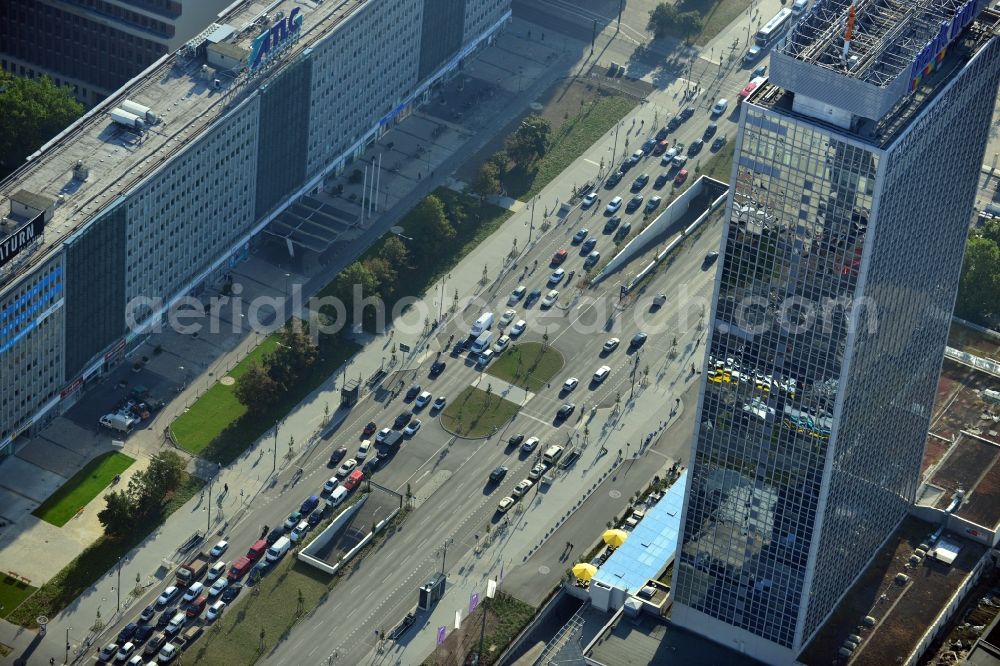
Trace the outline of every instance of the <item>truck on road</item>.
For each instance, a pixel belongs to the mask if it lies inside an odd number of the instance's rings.
[[[206,552],[199,552],[189,563],[179,569],[176,574],[176,579],[179,584],[183,586],[187,586],[199,579],[204,575],[211,561],[211,557]]]
[[[378,447],[378,452],[377,457],[384,460],[392,456],[398,449],[403,437],[402,432],[395,430],[391,430],[385,437]]]

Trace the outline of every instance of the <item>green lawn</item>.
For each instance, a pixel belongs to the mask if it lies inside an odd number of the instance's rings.
[[[535,171],[527,173],[516,169],[504,177],[504,185],[509,196],[527,201],[537,194],[550,182],[561,173],[596,141],[636,106],[636,100],[621,95],[604,93],[599,95],[579,113],[565,122],[553,133],[548,151],[538,162]]]
[[[443,644],[437,647],[431,655],[422,662],[422,666],[450,666],[454,664],[471,663],[470,657],[479,653],[480,641],[483,648],[478,664],[488,666],[494,663],[512,641],[528,624],[536,613],[536,608],[500,591],[494,599],[484,599],[478,608],[464,620],[459,630],[448,629],[448,636]],[[485,632],[480,640],[483,629],[483,613],[486,613]]]
[[[725,183],[729,183],[731,177],[732,167],[734,157],[735,137],[731,137],[719,152],[711,156],[704,164],[697,175],[705,175]],[[689,178],[689,182],[693,182],[697,178]]]
[[[261,630],[263,629],[264,654],[271,650],[294,625],[304,613],[314,608],[328,592],[335,579],[315,568],[299,561],[289,552],[273,571],[252,587],[244,590],[232,608],[226,610],[222,617],[208,629],[206,635],[184,653],[185,662],[224,666],[249,665],[260,659]]]
[[[9,615],[29,596],[37,590],[37,588],[23,582],[17,580],[6,574],[0,574],[0,614],[0,618],[5,618]]]
[[[184,653],[185,662],[224,666],[240,666],[252,664],[260,659],[261,632],[263,628],[263,654],[268,654],[273,649],[281,650],[278,645],[302,616],[324,601],[341,577],[350,575],[354,567],[345,567],[332,577],[300,561],[290,551],[274,570],[253,587],[243,591],[238,599],[206,633],[200,640]],[[398,513],[392,523],[355,556],[356,563],[393,534],[406,515],[406,511]]]
[[[512,346],[488,367],[486,372],[507,382],[530,391],[537,391],[548,384],[551,380],[562,368],[564,364],[563,356],[551,346],[545,347],[542,343],[530,342]]]
[[[115,476],[120,474],[135,462],[133,458],[113,450],[103,454],[92,460],[60,487],[31,513],[37,517],[58,527],[65,525],[79,510],[105,490]]]
[[[199,454],[231,424],[245,414],[247,410],[236,398],[233,391],[234,387],[216,383],[187,410],[171,424],[172,435],[179,446],[193,454]],[[245,373],[253,364],[261,362],[264,356],[276,347],[278,333],[274,333],[262,341],[253,351],[230,372],[229,376],[236,378]]]
[[[82,553],[36,591],[14,612],[7,619],[12,622],[28,628],[34,628],[36,618],[41,615],[53,618],[110,570],[120,558],[141,542],[163,522],[149,521],[139,525],[127,539],[117,540],[103,536],[86,549]],[[204,486],[202,479],[186,474],[179,487],[166,502],[164,508],[164,519],[179,508]]]
[[[233,394],[233,387],[217,383],[208,391],[185,413],[172,423],[174,437],[181,447],[208,460],[225,465],[235,459],[277,421],[281,419],[318,386],[325,381],[360,347],[356,344],[334,335],[320,337],[319,360],[312,368],[308,376],[299,382],[270,410],[264,413],[249,413]],[[249,368],[248,362],[257,362],[277,344],[275,333],[260,344],[230,375],[238,377]],[[197,425],[203,421],[205,425],[203,431]]]
[[[744,12],[744,26],[749,19],[745,14],[746,9],[749,5],[749,0],[696,0],[697,3],[706,7],[705,11],[698,10],[702,17],[702,28],[696,40],[696,44],[703,46],[739,17]],[[742,57],[742,53],[746,50],[745,44],[743,50],[737,49],[734,57]]]
[[[450,402],[440,416],[442,426],[448,431],[460,436],[474,438],[487,436],[513,418],[519,409],[519,405],[469,385],[456,399]]]

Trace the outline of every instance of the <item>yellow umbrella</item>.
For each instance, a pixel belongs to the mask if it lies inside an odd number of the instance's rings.
[[[603,533],[603,539],[606,544],[615,548],[620,547],[628,537],[628,534],[624,531],[620,529],[609,529]]]
[[[572,568],[572,572],[579,580],[588,581],[593,578],[597,571],[597,567],[588,563],[578,563]]]

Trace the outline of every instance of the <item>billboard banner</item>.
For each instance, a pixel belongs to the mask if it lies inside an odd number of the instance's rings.
[[[36,241],[42,239],[44,226],[44,212],[41,212],[32,219],[16,229],[12,234],[0,242],[0,267],[2,267],[14,258],[21,252]]]

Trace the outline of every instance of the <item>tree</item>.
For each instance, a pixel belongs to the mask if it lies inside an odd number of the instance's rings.
[[[392,235],[385,239],[379,252],[379,258],[383,259],[396,269],[408,267],[409,261],[409,252],[402,240],[398,236]]]
[[[678,13],[675,6],[665,2],[660,2],[654,9],[650,11],[650,27],[652,27],[656,37],[663,37],[670,34],[672,28],[676,22]]]
[[[963,263],[955,311],[959,317],[986,324],[990,315],[1000,313],[1000,257],[1000,246],[986,237],[974,236],[968,242]]]
[[[676,6],[662,1],[651,11],[649,24],[658,38],[673,34],[682,37],[689,37],[697,33],[701,28],[702,19],[699,13],[694,11],[680,12]]]
[[[475,179],[472,184],[472,191],[477,194],[483,197],[488,197],[497,194],[500,190],[501,185],[500,178],[500,171],[496,163],[491,160],[488,160],[480,165]]]
[[[318,351],[308,333],[308,324],[297,319],[288,322],[280,331],[278,343],[273,351],[265,357],[264,363],[267,373],[281,389],[288,390],[298,379],[304,375],[307,369],[315,363],[318,357]]]
[[[696,34],[701,30],[702,24],[701,16],[697,12],[691,11],[679,13],[676,20],[677,30],[682,37],[690,37]]]
[[[234,394],[238,401],[253,412],[264,412],[277,402],[281,394],[281,386],[274,380],[266,369],[259,365],[253,365],[242,375],[237,379],[234,389]]]
[[[379,284],[376,278],[368,268],[360,262],[355,261],[339,273],[334,283],[333,294],[344,304],[349,316],[353,310],[355,286],[359,286],[361,298],[377,294]]]
[[[505,144],[505,149],[508,156],[517,163],[518,167],[522,169],[528,169],[540,158],[546,153],[549,143],[551,131],[551,124],[542,117],[535,115],[530,115],[522,121],[516,132],[509,136]]]
[[[0,123],[0,180],[19,167],[27,157],[84,113],[84,107],[73,98],[71,90],[68,86],[56,87],[48,77],[33,79],[15,76],[0,70]]]
[[[163,450],[154,456],[145,472],[144,481],[151,489],[154,495],[161,498],[176,489],[182,480],[185,468],[185,462],[176,452],[169,450]]]
[[[440,198],[432,194],[424,198],[411,212],[414,225],[419,230],[414,237],[421,248],[422,261],[428,261],[438,256],[441,250],[441,246],[456,235],[456,231],[447,218],[444,205]]]
[[[104,496],[106,507],[100,511],[97,516],[106,533],[110,535],[122,535],[135,528],[135,523],[133,519],[133,504],[126,490],[112,492]]]
[[[398,275],[393,265],[386,259],[379,257],[375,257],[365,261],[365,266],[373,275],[379,286],[378,292],[384,297],[393,292],[398,288]]]

